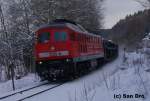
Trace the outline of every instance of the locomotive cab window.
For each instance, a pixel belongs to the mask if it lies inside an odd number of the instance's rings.
[[[55,41],[66,41],[67,39],[67,33],[65,32],[56,32],[55,31],[54,36]]]
[[[50,33],[48,32],[42,32],[44,33],[40,33],[38,37],[38,42],[41,43],[47,43],[50,39]]]

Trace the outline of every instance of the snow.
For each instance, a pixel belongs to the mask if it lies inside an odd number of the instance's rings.
[[[15,87],[16,91],[23,89],[33,87],[31,86],[35,86],[39,84],[40,84],[39,78],[38,80],[37,77],[33,74],[28,74],[27,76],[22,78],[22,79],[17,80],[13,81],[15,82]],[[0,96],[3,96],[14,92],[12,86],[12,82],[10,79],[9,81],[0,83]]]
[[[22,93],[18,93],[11,97],[9,97],[5,99],[1,100],[4,101],[19,101],[20,99],[24,99],[24,98],[34,94],[38,92],[40,92],[44,90],[46,90],[56,85],[50,85],[52,86],[48,85],[45,85],[34,89],[32,89],[29,91],[28,91]]]
[[[126,54],[128,59],[126,60],[128,60],[125,64],[124,62],[124,67],[127,67],[123,69],[120,69],[113,75],[108,78],[107,78],[106,82],[108,86],[107,88],[105,83],[104,82],[102,86],[98,87],[98,89],[96,89],[96,93],[97,92],[93,100],[94,101],[100,101],[98,100],[103,99],[103,101],[117,101],[115,100],[124,101],[149,101],[150,99],[149,95],[150,87],[150,73],[144,70],[143,65],[143,63],[137,62],[135,65],[134,62],[140,59],[144,59],[144,55],[138,53],[132,52],[134,53],[130,53]],[[132,97],[130,98],[126,98],[122,96],[126,94],[132,95]],[[120,93],[121,97],[122,98],[114,98],[114,95],[119,95]],[[119,67],[123,65],[121,63]]]
[[[0,81],[5,81],[6,79],[5,68],[2,64],[0,67]]]

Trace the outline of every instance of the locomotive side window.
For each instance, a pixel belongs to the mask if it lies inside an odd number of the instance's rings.
[[[44,33],[40,33],[38,37],[38,42],[41,43],[47,43],[50,39],[50,33],[48,32],[42,32]]]
[[[75,41],[76,41],[75,35],[76,34],[72,33],[70,35],[70,40]]]
[[[82,35],[80,33],[78,36],[78,41],[80,42],[82,39]]]
[[[67,33],[65,32],[56,32],[55,31],[54,36],[55,41],[66,41],[67,39]]]

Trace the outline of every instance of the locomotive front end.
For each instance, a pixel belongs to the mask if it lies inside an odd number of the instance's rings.
[[[65,28],[60,28],[46,27],[48,28],[41,29],[36,32],[36,34],[37,38],[35,47],[36,65],[36,70],[40,77],[44,78],[45,79],[56,79],[58,77],[64,77],[66,73],[64,73],[64,71],[67,72],[68,70],[68,65],[71,64],[72,61],[71,60],[72,55],[71,52],[71,43],[69,41],[69,33],[67,29]]]

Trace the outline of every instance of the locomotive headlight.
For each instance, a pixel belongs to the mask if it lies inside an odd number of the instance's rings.
[[[55,50],[55,47],[53,46],[49,49],[54,50]]]
[[[70,60],[71,59],[66,59],[66,62],[69,62]]]
[[[40,61],[39,64],[40,64],[44,63]]]

